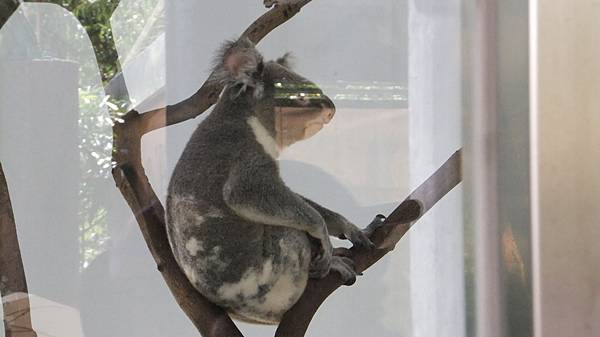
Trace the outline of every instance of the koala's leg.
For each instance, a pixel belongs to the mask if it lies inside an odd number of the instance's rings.
[[[322,216],[310,205],[286,186],[279,176],[275,162],[254,157],[247,160],[240,160],[239,164],[233,167],[223,188],[223,197],[226,204],[239,216],[251,221],[268,225],[289,227],[306,232],[320,242],[320,252],[311,260],[310,277],[324,277],[332,267],[333,249],[329,237],[328,229]],[[344,263],[335,257],[335,266]]]
[[[353,245],[362,246],[369,248],[374,248],[374,245],[371,241],[368,236],[372,230],[367,231],[367,229],[362,230],[341,215],[322,206],[317,203],[306,198],[302,197],[307,203],[320,213],[326,223],[328,229],[329,235],[335,236],[341,239],[345,239],[351,241]]]

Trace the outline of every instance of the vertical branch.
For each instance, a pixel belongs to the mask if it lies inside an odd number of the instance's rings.
[[[136,112],[130,112],[124,119],[124,123],[116,124],[113,129],[114,133],[114,145],[113,159],[117,164],[113,171],[113,176],[119,189],[135,216],[148,247],[165,281],[179,305],[202,335],[206,337],[243,337],[241,333],[223,310],[211,303],[198,292],[193,287],[179,267],[173,256],[167,237],[163,206],[150,185],[141,162],[141,142],[140,121]]]
[[[7,337],[35,337],[37,336],[32,327],[28,294],[26,279],[19,246],[15,222],[6,179],[0,163],[0,292],[3,298],[3,302],[5,333]],[[13,294],[22,296],[15,296],[9,300],[7,296]]]

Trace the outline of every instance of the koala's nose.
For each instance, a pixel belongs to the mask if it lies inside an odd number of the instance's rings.
[[[328,123],[334,117],[336,109],[334,103],[326,96],[323,97],[323,102],[321,105],[323,108],[322,114],[324,122],[324,123]]]

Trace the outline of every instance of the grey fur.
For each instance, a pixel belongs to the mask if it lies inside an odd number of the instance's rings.
[[[350,261],[333,255],[329,234],[347,238],[355,244],[372,245],[363,232],[343,217],[291,191],[280,178],[278,163],[260,142],[249,120],[258,121],[271,139],[277,139],[276,108],[282,99],[276,99],[276,85],[297,90],[317,90],[320,98],[310,102],[312,111],[332,103],[314,84],[276,62],[263,62],[262,57],[248,40],[227,43],[220,53],[215,80],[228,84],[212,113],[195,130],[177,164],[169,184],[167,202],[167,232],[176,259],[196,289],[212,301],[228,310],[233,317],[255,323],[276,324],[304,291],[308,277],[323,277],[331,270],[341,273],[346,283],[351,284],[356,276]],[[238,71],[227,70],[228,58],[246,63],[233,65]],[[294,106],[295,102],[282,102],[288,106]]]

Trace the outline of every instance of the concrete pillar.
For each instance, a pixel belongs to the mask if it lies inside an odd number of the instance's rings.
[[[409,3],[409,78],[410,186],[416,187],[435,171],[449,156],[461,146],[461,32],[460,1],[449,1],[416,0]],[[464,281],[462,227],[462,193],[459,187],[453,191],[432,209],[409,233],[410,257],[410,289],[411,327],[403,332],[402,336],[425,337],[464,337]]]

